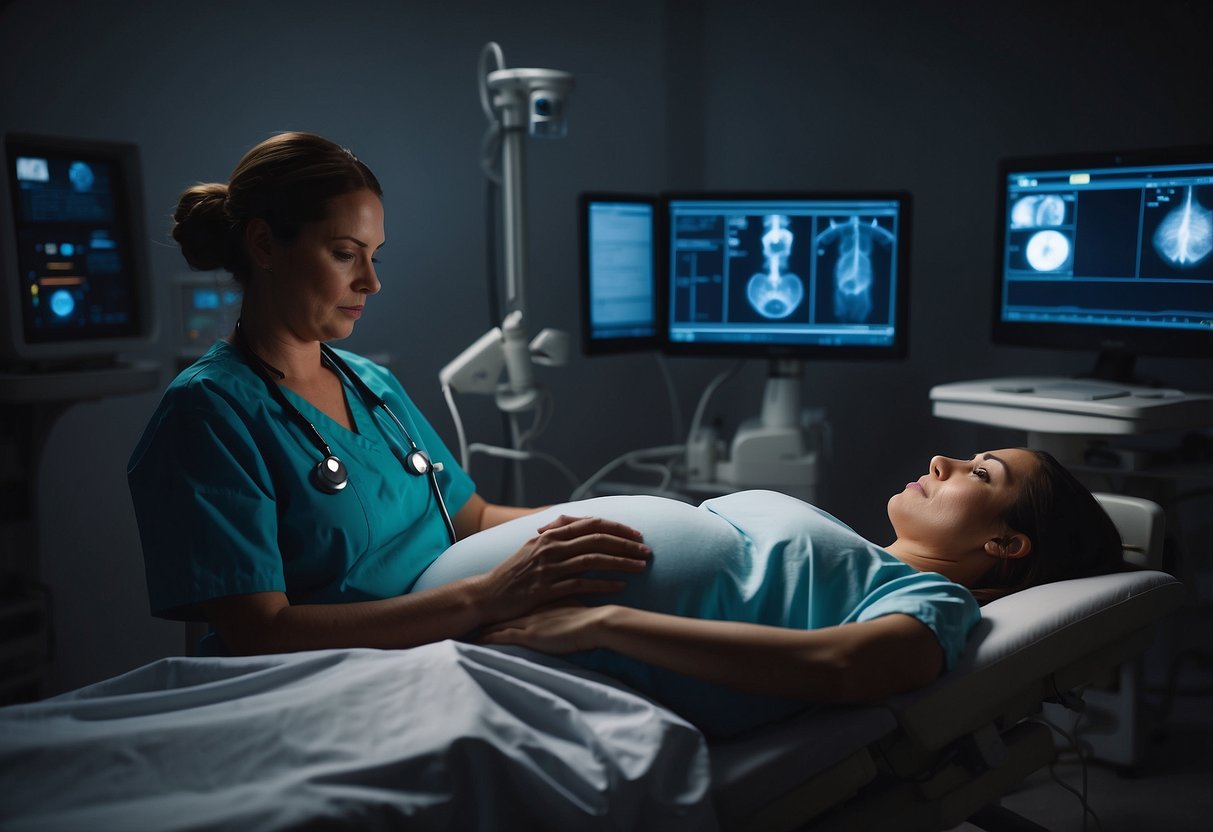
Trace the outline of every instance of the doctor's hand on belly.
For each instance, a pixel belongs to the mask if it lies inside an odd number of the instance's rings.
[[[641,533],[619,522],[599,518],[562,515],[541,528],[514,553],[487,573],[468,579],[479,584],[485,621],[502,621],[522,615],[535,609],[581,595],[617,592],[625,587],[625,581],[590,576],[585,573],[609,572],[638,573],[645,571],[652,556],[652,549],[643,543]]]

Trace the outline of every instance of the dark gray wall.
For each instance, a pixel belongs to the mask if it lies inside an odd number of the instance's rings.
[[[167,244],[168,219],[180,189],[196,181],[225,180],[244,149],[275,131],[306,128],[351,146],[375,171],[386,189],[387,239],[380,272],[384,285],[348,346],[359,351],[389,355],[404,383],[441,432],[453,442],[453,426],[437,386],[437,370],[490,326],[484,287],[484,183],[478,161],[485,122],[477,95],[477,59],[484,42],[498,40],[510,66],[544,65],[572,71],[578,84],[569,139],[529,147],[533,317],[536,325],[576,329],[576,196],[588,188],[652,189],[664,181],[663,7],[640,0],[595,8],[546,0],[521,4],[361,2],[70,2],[17,0],[0,15],[0,129],[135,141],[142,150],[152,265],[160,289],[161,338],[144,356],[164,362],[166,384],[179,342],[173,280],[187,270],[175,248]],[[77,405],[57,421],[38,476],[42,576],[54,589],[58,650],[53,687],[68,689],[186,647],[184,628],[149,618],[138,539],[125,482],[125,463],[158,399],[158,392]],[[593,439],[555,448],[579,471],[597,463],[598,455],[645,439],[652,414],[618,407],[616,434],[598,450]],[[557,423],[585,424],[592,375],[579,365],[564,372]],[[473,440],[500,440],[500,420],[485,401],[464,401],[464,419]],[[636,375],[635,389],[665,400],[652,359],[603,369]],[[488,497],[501,480],[485,469]]]
[[[1199,2],[978,4],[873,2],[734,4],[714,1],[703,4],[703,186],[709,188],[908,189],[914,194],[910,359],[897,363],[811,362],[806,373],[807,403],[826,407],[835,428],[834,460],[818,501],[877,542],[888,537],[885,503],[935,452],[968,456],[981,447],[1023,443],[1022,435],[932,418],[927,393],[935,383],[1016,373],[1069,374],[1090,368],[1094,355],[992,346],[989,340],[997,161],[1006,156],[1213,142],[1213,108],[1207,106],[1213,71],[1206,40],[1213,27],[1213,6]],[[1203,391],[1213,385],[1210,362],[1142,359],[1138,370],[1174,385]],[[755,364],[747,381],[756,397],[763,369]]]
[[[89,2],[17,0],[0,11],[0,129],[135,140],[142,148],[149,226],[160,235],[181,187],[198,180],[224,180],[245,148],[278,129],[308,129],[348,144],[374,168],[388,193],[382,289],[348,346],[391,355],[398,374],[444,436],[455,437],[435,380],[438,369],[490,325],[484,294],[484,183],[477,164],[484,123],[476,93],[476,60],[486,40],[501,42],[508,64],[549,66],[574,72],[577,84],[568,139],[528,145],[531,324],[577,330],[575,198],[586,189],[657,191],[666,188],[907,188],[915,193],[913,336],[909,361],[863,364],[816,361],[806,369],[806,404],[826,407],[835,428],[835,451],[819,502],[879,542],[885,541],[884,501],[936,451],[961,452],[1017,441],[1013,435],[932,419],[926,393],[935,382],[1015,372],[1068,372],[1088,365],[1091,356],[991,347],[987,336],[996,160],[1007,154],[1213,141],[1206,37],[1213,19],[1206,3],[1153,2],[1130,14],[1036,2],[996,10],[970,4],[645,2],[575,3],[540,0],[438,4],[398,2]],[[73,687],[185,648],[183,628],[148,618],[137,535],[123,477],[126,460],[158,398],[150,394],[79,405],[57,422],[39,476],[42,573],[55,590],[59,650],[54,686]],[[624,450],[671,441],[669,406],[658,366],[650,356],[575,359],[570,367],[539,373],[555,394],[557,412],[540,445],[585,476]],[[172,365],[177,345],[172,280],[186,270],[177,252],[159,239],[151,245],[164,328],[160,340],[144,356]],[[726,429],[757,411],[764,368],[753,362],[715,400]],[[670,361],[685,416],[722,362],[682,359]],[[1141,368],[1175,385],[1206,389],[1208,362],[1151,360]],[[464,399],[460,405],[472,440],[499,440],[500,420],[488,401]],[[562,497],[560,480],[535,467],[528,472],[528,498],[545,501]],[[490,464],[475,471],[487,497],[499,496],[500,470]]]

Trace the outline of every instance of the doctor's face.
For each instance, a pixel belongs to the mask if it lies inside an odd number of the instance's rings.
[[[296,238],[288,242],[274,241],[273,274],[267,275],[275,285],[275,303],[287,327],[299,340],[324,341],[348,337],[362,314],[368,296],[377,293],[381,287],[377,276],[375,254],[385,241],[383,206],[379,198],[371,190],[358,190],[329,200],[327,218],[305,224]]]
[[[888,514],[899,540],[913,541],[940,552],[973,550],[1008,532],[1004,518],[1018,498],[1023,485],[1035,472],[1039,464],[1034,454],[1024,449],[1004,449],[980,453],[967,460],[935,456],[930,461],[927,473],[906,485],[904,490],[889,500]]]

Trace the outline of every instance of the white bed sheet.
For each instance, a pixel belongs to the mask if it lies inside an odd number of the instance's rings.
[[[158,830],[345,828],[472,829],[715,829],[706,746],[700,732],[674,714],[594,674],[520,650],[496,649],[449,641],[401,651],[346,650],[232,659],[165,659],[104,682],[45,701],[0,709],[0,826],[7,830]]]

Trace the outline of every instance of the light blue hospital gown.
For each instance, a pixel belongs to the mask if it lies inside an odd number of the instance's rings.
[[[587,601],[622,604],[670,614],[807,629],[864,621],[893,613],[910,614],[930,628],[942,646],[947,668],[953,667],[980,612],[977,603],[965,588],[936,573],[918,572],[824,512],[786,495],[765,491],[747,491],[708,500],[698,507],[657,497],[603,497],[557,507],[475,535],[453,546],[416,581],[415,589],[424,589],[488,570],[519,547],[539,526],[560,513],[611,518],[641,530],[654,555],[646,573],[627,577],[628,587],[621,593]],[[566,657],[579,665],[608,673],[657,698],[713,736],[729,735],[804,709],[804,701],[743,694],[606,651],[595,651]]]
[[[380,408],[371,408],[345,377],[346,396],[358,432],[347,430],[290,390],[281,388],[347,466],[349,486],[334,495],[319,491],[311,477],[322,456],[305,429],[287,413],[234,347],[221,340],[170,384],[129,462],[128,479],[141,535],[152,613],[169,619],[201,620],[200,602],[229,595],[270,591],[284,592],[292,603],[337,603],[393,597],[407,592],[416,578],[450,543],[427,478],[406,473],[396,455],[407,446],[399,429]],[[446,467],[436,476],[453,517],[474,491],[474,485],[389,371],[353,353],[338,351],[358,375],[384,399],[423,450]]]

